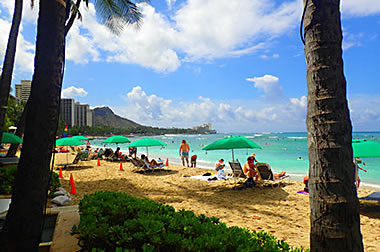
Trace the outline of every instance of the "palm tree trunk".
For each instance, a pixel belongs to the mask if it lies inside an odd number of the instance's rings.
[[[346,82],[343,72],[342,47],[342,36],[339,6],[340,0],[309,0],[305,17],[304,27],[305,33],[305,54],[307,66],[308,99],[307,120],[309,159],[309,177],[311,220],[311,232],[310,241],[311,251],[363,251],[362,236],[360,230],[360,223],[359,204],[356,189],[354,185],[354,171],[352,145],[352,130],[346,96]]]
[[[10,32],[4,61],[3,66],[3,71],[0,78],[0,143],[1,141],[4,124],[4,120],[7,106],[11,83],[14,64],[17,42],[18,34],[22,16],[22,12],[23,0],[15,0],[15,6],[13,18]]]
[[[50,160],[57,127],[59,100],[61,90],[63,61],[65,14],[66,16],[65,4],[64,0],[40,0],[40,9],[38,23],[35,64],[35,69],[32,82],[32,87],[26,119],[24,142],[19,164],[11,203],[4,226],[2,236],[2,247],[5,241],[7,250],[28,251],[36,251],[40,240],[43,222],[43,211],[47,196]]]

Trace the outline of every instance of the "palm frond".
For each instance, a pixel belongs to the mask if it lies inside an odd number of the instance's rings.
[[[142,17],[141,10],[137,7],[136,2],[148,2],[140,0],[134,2],[127,0],[94,0],[96,11],[99,21],[107,26],[110,30],[116,34],[118,34],[121,32],[125,25],[129,25],[132,24],[139,28],[141,24]]]

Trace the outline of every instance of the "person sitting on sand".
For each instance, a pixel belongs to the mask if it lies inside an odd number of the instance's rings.
[[[216,171],[222,170],[225,166],[224,161],[223,159],[220,159],[216,162],[215,167]]]
[[[245,183],[246,185],[251,187],[256,185],[256,184],[258,181],[258,174],[256,170],[256,165],[254,164],[254,160],[255,160],[254,156],[251,156],[247,158],[247,162],[244,164],[243,169],[244,174],[248,177],[247,181]],[[253,181],[253,179],[255,176],[255,181]]]
[[[157,162],[157,161],[153,159],[150,162],[148,158],[148,157],[143,154],[141,155],[141,159],[147,166],[148,167],[152,168],[161,167],[162,163],[161,164]]]
[[[192,155],[191,158],[191,167],[196,168],[196,165],[197,155]]]
[[[275,180],[279,180],[283,178],[285,175],[286,177],[286,171],[282,171],[279,173],[273,173],[273,176]]]
[[[309,192],[308,181],[309,183],[309,177],[310,176],[306,175],[303,180],[304,186],[305,184],[304,190],[305,192]]]

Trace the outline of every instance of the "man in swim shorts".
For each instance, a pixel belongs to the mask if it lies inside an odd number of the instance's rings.
[[[179,154],[181,158],[183,165],[184,167],[185,165],[185,161],[186,159],[187,167],[189,167],[189,154],[190,148],[187,142],[183,139],[180,146],[179,150]]]

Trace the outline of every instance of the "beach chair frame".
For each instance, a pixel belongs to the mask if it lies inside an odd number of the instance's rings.
[[[234,161],[230,161],[229,164],[232,171],[232,178],[235,179],[235,183],[239,178],[243,178],[243,179],[247,178],[243,171],[242,167],[239,161],[235,162]]]
[[[286,179],[290,177],[289,175],[284,176],[279,179],[275,179],[273,173],[269,164],[267,163],[257,163],[256,166],[256,170],[259,176],[259,180],[261,183],[265,182],[269,182],[272,187],[275,185],[279,186],[283,183],[286,183]]]
[[[82,153],[78,152],[71,163],[66,163],[58,164],[54,165],[58,167],[56,168],[58,169],[63,166],[64,170],[65,169],[69,167],[78,166],[80,167],[79,161],[80,163]]]

